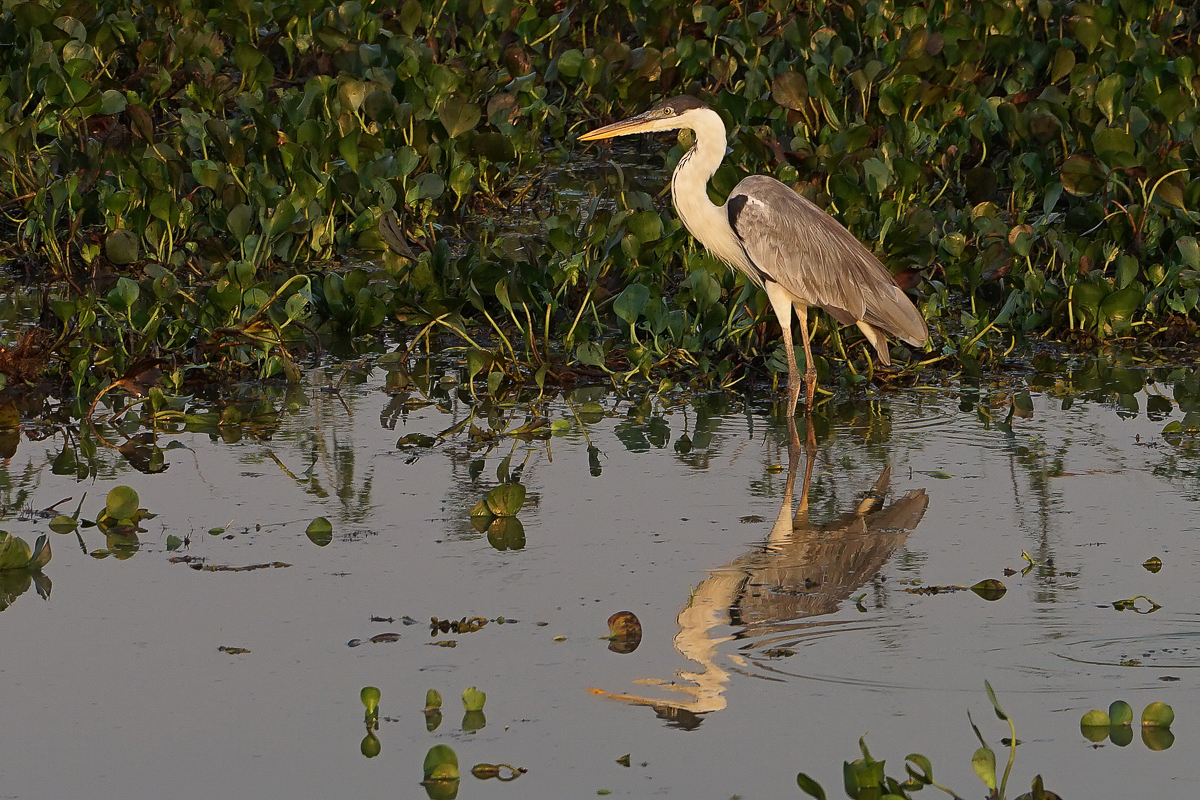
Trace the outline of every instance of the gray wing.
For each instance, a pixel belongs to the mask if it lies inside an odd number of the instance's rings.
[[[928,338],[927,326],[918,311],[876,257],[835,219],[784,184],[768,176],[757,175],[746,178],[735,187],[725,205],[729,221],[746,254],[763,278],[776,282],[802,303],[822,307],[843,325],[862,321],[919,347]]]

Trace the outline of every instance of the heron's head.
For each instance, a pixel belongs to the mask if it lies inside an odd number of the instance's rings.
[[[710,107],[693,97],[682,95],[671,99],[639,115],[587,132],[579,137],[579,141],[592,141],[639,133],[674,130],[685,128],[698,128],[697,120],[708,115],[716,115]]]

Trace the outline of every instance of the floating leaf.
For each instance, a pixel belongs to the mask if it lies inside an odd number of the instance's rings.
[[[1000,599],[1006,594],[1007,588],[1000,580],[994,579],[985,579],[972,586],[970,589],[980,597],[988,601],[995,601]]]
[[[441,744],[433,747],[428,751],[423,764],[423,773],[426,781],[451,781],[459,779],[458,759],[454,750],[447,745]]]
[[[137,492],[130,487],[124,485],[120,485],[111,490],[107,495],[105,512],[109,518],[119,521],[128,521],[134,518],[140,506],[140,500]]]
[[[797,783],[800,789],[810,796],[819,800],[826,800],[826,795],[822,787],[813,778],[802,772],[797,774]]]
[[[305,531],[306,535],[312,542],[318,546],[323,547],[331,543],[333,536],[333,530],[332,525],[328,519],[324,517],[318,517],[310,522]]]
[[[1160,727],[1165,728],[1170,727],[1175,718],[1175,713],[1170,705],[1163,702],[1152,702],[1142,711],[1141,723],[1143,727]]]
[[[64,515],[57,515],[50,521],[49,525],[52,531],[62,534],[70,533],[77,529],[78,522],[75,518]]]
[[[526,488],[521,483],[508,483],[497,487],[490,491],[485,498],[488,510],[497,516],[508,517],[515,516],[523,505],[526,494]]]
[[[377,710],[381,697],[381,692],[377,687],[371,686],[366,686],[361,689],[360,694],[360,698],[366,709],[368,714],[375,714]]]
[[[1156,557],[1152,557],[1141,564],[1146,570],[1152,573],[1158,573],[1162,568],[1162,562],[1160,558]]]
[[[478,690],[473,685],[464,690],[462,697],[462,703],[465,711],[481,711],[485,705],[486,699],[486,693]]]
[[[1131,726],[1133,719],[1133,709],[1128,703],[1122,700],[1112,701],[1110,705],[1108,713],[1110,724],[1114,726]]]
[[[442,698],[440,694],[437,690],[431,689],[427,691],[425,702],[425,709],[427,710],[440,709],[442,705]]]

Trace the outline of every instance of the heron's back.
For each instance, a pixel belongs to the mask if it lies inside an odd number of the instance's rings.
[[[768,176],[753,175],[738,183],[724,206],[731,226],[759,278],[776,282],[802,303],[822,307],[844,325],[862,321],[917,346],[925,343],[929,332],[923,318],[878,259],[833,217],[782,183]]]

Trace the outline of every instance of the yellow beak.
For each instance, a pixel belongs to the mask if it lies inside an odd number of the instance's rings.
[[[586,133],[578,137],[578,141],[590,141],[606,139],[626,135],[654,131],[653,122],[643,119],[639,116],[611,124]]]

